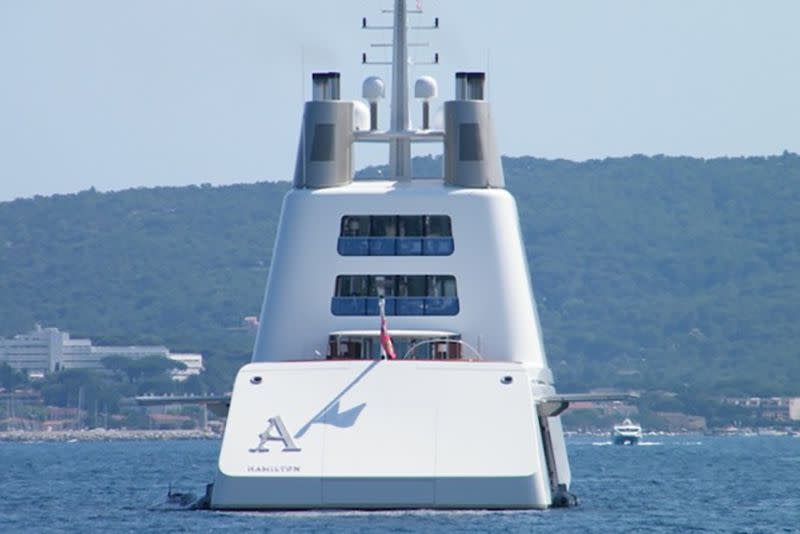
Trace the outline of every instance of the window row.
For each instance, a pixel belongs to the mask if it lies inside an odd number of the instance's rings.
[[[406,335],[401,332],[394,332],[391,337],[396,356],[401,359],[434,360],[441,360],[462,359],[460,336],[456,335],[440,337],[430,337],[420,334]],[[328,359],[381,359],[381,348],[378,335],[371,336],[342,333],[329,335]]]
[[[341,275],[336,278],[335,297],[342,297],[446,297],[456,297],[457,293],[455,276],[450,275]]]
[[[358,216],[352,215],[342,217],[340,233],[337,249],[341,256],[410,256],[417,255],[440,256],[453,254],[454,247],[450,217],[444,215]]]
[[[428,315],[448,316],[459,314],[459,308],[455,277],[451,275],[342,275],[337,277],[334,297],[331,304],[331,310],[334,315],[345,316],[379,315],[379,297],[385,297],[385,315],[419,316]]]
[[[400,216],[384,215],[377,216],[359,215],[342,216],[340,237],[452,237],[451,221],[449,216],[443,215],[404,215]]]
[[[454,316],[459,314],[459,299],[455,297],[436,298],[432,297],[386,297],[384,303],[385,315],[390,316]],[[379,297],[333,297],[331,303],[331,314],[338,316],[379,316]]]
[[[453,239],[449,237],[414,238],[410,237],[386,238],[377,238],[339,237],[337,249],[339,254],[343,256],[447,256],[452,254],[454,249]]]

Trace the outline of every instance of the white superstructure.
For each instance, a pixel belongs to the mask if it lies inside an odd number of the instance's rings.
[[[791,398],[789,402],[789,416],[790,420],[795,421],[800,421],[800,397],[796,398]]]
[[[394,0],[391,128],[378,131],[376,117],[387,83],[373,76],[364,83],[364,103],[339,100],[339,73],[314,74],[314,99],[306,103],[293,188],[285,197],[252,362],[241,369],[235,381],[210,506],[217,509],[406,508],[543,508],[568,503],[570,473],[559,415],[571,399],[556,395],[542,340],[514,198],[506,190],[484,91],[484,73],[457,73],[456,98],[444,104],[444,130],[433,130],[427,120],[417,129],[410,124],[406,1]],[[382,180],[353,181],[352,147],[357,141],[389,144],[389,176]],[[410,144],[435,141],[444,145],[444,179],[413,179]],[[380,359],[378,302],[382,297],[398,359]],[[415,83],[415,94],[429,117],[429,101],[437,95],[436,83],[428,76]]]
[[[172,353],[170,352],[167,357],[171,360],[181,363],[186,367],[183,369],[176,369],[171,371],[172,380],[179,382],[184,382],[191,376],[199,376],[204,370],[202,354],[194,353]]]
[[[620,445],[636,445],[642,438],[643,434],[641,426],[633,422],[628,417],[621,423],[613,426],[613,435],[614,443]]]

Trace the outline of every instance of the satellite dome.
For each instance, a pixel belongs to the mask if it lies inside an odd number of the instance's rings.
[[[380,77],[372,76],[364,80],[362,88],[362,97],[369,101],[376,101],[385,97],[385,83]]]
[[[436,98],[438,94],[438,85],[435,79],[430,76],[422,76],[415,81],[415,98],[428,100],[429,99]]]

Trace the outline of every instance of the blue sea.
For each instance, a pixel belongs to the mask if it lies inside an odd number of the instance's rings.
[[[165,498],[171,482],[174,489],[202,494],[205,483],[212,481],[219,441],[86,442],[64,443],[0,443],[0,533],[11,532],[397,532],[523,532],[596,533],[621,532],[672,533],[695,532],[722,533],[800,533],[800,438],[764,436],[760,437],[657,437],[635,447],[616,447],[601,438],[583,437],[567,439],[573,474],[572,491],[581,499],[578,508],[542,511],[396,512],[223,513],[210,511],[184,511],[168,505]]]

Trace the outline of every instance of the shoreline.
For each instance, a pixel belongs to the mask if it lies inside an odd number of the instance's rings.
[[[141,441],[198,440],[220,440],[222,435],[213,431],[193,430],[156,430],[110,429],[97,428],[85,430],[35,431],[23,430],[0,431],[0,443],[7,442],[54,442]],[[781,431],[770,431],[752,432],[739,433],[723,432],[695,432],[653,433],[644,434],[648,438],[661,437],[695,436],[700,437],[728,437],[789,436],[800,437],[800,433]],[[573,438],[610,438],[610,433],[596,432],[598,433],[566,431],[564,436],[568,439]]]
[[[170,440],[215,440],[220,439],[221,435],[211,431],[195,430],[141,430],[105,429],[99,428],[88,430],[40,431],[32,431],[16,430],[0,432],[0,442],[63,442],[86,441],[127,441]]]

